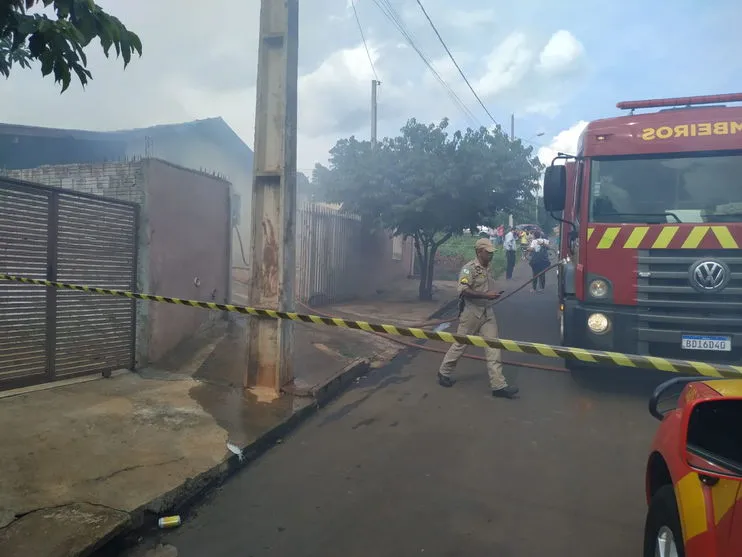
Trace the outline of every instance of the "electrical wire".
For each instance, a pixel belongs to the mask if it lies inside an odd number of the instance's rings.
[[[379,81],[378,77],[367,43],[355,4],[355,0],[351,0],[351,4],[355,18],[362,40],[374,77],[377,82]]]
[[[407,30],[400,16],[389,0],[372,0],[387,18],[397,29],[402,35],[405,40],[415,51],[422,60],[438,82],[445,88],[450,98],[466,116],[470,122],[482,126],[481,122],[461,99],[446,81],[444,80],[428,58],[417,45],[412,33]]]
[[[492,121],[496,126],[500,125],[483,102],[453,55],[445,41],[420,0],[416,0],[417,3],[447,54],[479,104]],[[530,140],[530,138],[525,139],[521,139],[522,142],[535,147],[545,147],[544,145]]]
[[[466,84],[482,108],[496,126],[500,125],[487,108],[474,88],[458,63],[427,12],[422,3],[421,0],[417,0],[417,3],[449,57],[464,80]]]

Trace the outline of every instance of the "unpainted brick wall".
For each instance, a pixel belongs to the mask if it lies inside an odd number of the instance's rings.
[[[136,161],[44,166],[28,169],[0,171],[5,176],[17,179],[66,189],[74,191],[90,193],[120,200],[134,202],[142,204],[144,196],[144,185],[142,161]]]

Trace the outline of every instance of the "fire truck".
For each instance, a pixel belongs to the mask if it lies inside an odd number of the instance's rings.
[[[563,345],[591,349],[713,362],[740,363],[742,355],[742,115],[742,94],[735,94],[622,102],[616,106],[628,114],[590,122],[582,133],[575,156],[560,153],[546,170],[544,184],[544,208],[561,221],[560,258],[568,260],[559,270],[559,318]],[[567,361],[571,369],[584,366],[585,362]]]

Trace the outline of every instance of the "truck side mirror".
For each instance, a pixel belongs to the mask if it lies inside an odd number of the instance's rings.
[[[566,175],[566,168],[562,165],[556,166],[552,165],[547,168],[545,172],[543,196],[545,209],[549,212],[559,212],[564,210],[566,202],[566,188],[567,184]]]
[[[685,422],[685,435],[680,439],[685,439],[684,452],[685,460],[689,467],[708,479],[729,478],[742,479],[742,436],[739,425],[742,421],[742,398],[723,397],[693,401],[687,409],[687,422]]]

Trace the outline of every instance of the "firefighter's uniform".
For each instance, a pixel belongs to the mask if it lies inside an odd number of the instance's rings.
[[[491,300],[467,297],[462,299],[463,305],[460,315],[457,333],[461,335],[478,335],[490,338],[498,338],[498,328]],[[458,289],[460,296],[465,289],[471,289],[477,292],[485,293],[493,290],[495,285],[489,268],[482,266],[477,258],[464,265],[460,271]],[[507,383],[503,375],[500,349],[485,347],[488,374],[492,391],[499,391],[507,387]],[[466,349],[466,345],[456,343],[451,345],[444,358],[438,373],[445,378],[450,378],[459,359]],[[483,242],[482,247],[493,253],[494,248],[490,242],[486,242],[486,247]]]

